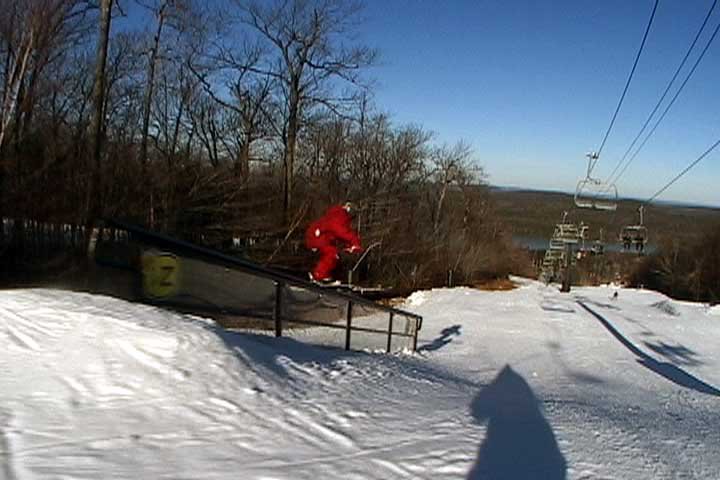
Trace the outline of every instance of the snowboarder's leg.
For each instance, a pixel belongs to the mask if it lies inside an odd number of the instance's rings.
[[[313,278],[318,281],[322,281],[331,278],[331,275],[337,264],[338,260],[338,251],[336,247],[332,245],[325,245],[318,248],[320,255],[320,259],[312,271]]]

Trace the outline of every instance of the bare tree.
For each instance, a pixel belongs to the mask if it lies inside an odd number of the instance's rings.
[[[225,117],[228,121],[227,130],[230,136],[222,137],[222,142],[234,159],[235,171],[246,182],[248,178],[252,146],[255,141],[267,136],[269,118],[268,114],[273,82],[270,76],[254,76],[250,73],[258,59],[258,51],[244,50],[239,55],[223,48],[218,52],[214,64],[200,66],[194,65],[190,67],[207,95],[231,114]],[[224,95],[215,92],[220,81],[224,84]]]
[[[433,233],[438,233],[442,218],[443,206],[449,189],[453,185],[463,185],[478,177],[481,170],[472,161],[471,157],[473,152],[469,145],[461,141],[451,147],[446,144],[435,148],[431,155],[431,176],[439,189],[434,210]]]
[[[144,168],[146,168],[147,158],[148,136],[152,102],[155,83],[155,74],[160,56],[159,54],[163,28],[167,17],[167,11],[173,6],[174,0],[162,0],[156,5],[146,7],[152,11],[156,24],[156,30],[149,50],[148,59],[146,85],[143,106],[143,115],[140,150],[140,161]]]
[[[343,42],[357,22],[361,3],[347,0],[304,0],[267,2],[236,0],[243,12],[242,21],[253,28],[269,48],[264,66],[252,69],[257,73],[270,76],[280,84],[284,108],[282,128],[278,128],[284,142],[283,169],[283,205],[286,216],[292,204],[292,196],[296,149],[298,134],[303,124],[303,115],[314,106],[320,104],[334,110],[340,109],[348,97],[332,95],[332,82],[339,79],[358,85],[360,69],[373,63],[377,53],[366,46],[345,47]]]
[[[137,32],[121,32],[113,36],[112,40],[108,47],[107,60],[105,76],[105,92],[103,107],[105,121],[103,127],[103,136],[113,137],[113,142],[134,146],[141,133],[143,97],[144,98],[142,73],[145,66],[142,60],[142,38]],[[126,160],[135,160],[134,156]]]
[[[135,0],[151,12],[155,21],[155,29],[149,49],[148,54],[146,84],[142,111],[143,111],[140,148],[140,161],[143,171],[143,177],[146,181],[145,190],[150,199],[149,206],[149,226],[154,226],[154,198],[152,185],[147,174],[148,152],[148,142],[150,126],[151,112],[156,81],[156,73],[160,62],[163,56],[162,49],[163,32],[166,26],[173,27],[176,31],[182,22],[179,18],[189,10],[189,3],[182,0]]]
[[[0,124],[0,210],[10,202],[15,204],[13,209],[18,213],[19,201],[23,200],[29,206],[28,196],[19,194],[25,189],[23,182],[30,181],[46,170],[48,163],[46,158],[31,158],[32,162],[28,162],[19,155],[20,145],[30,126],[38,105],[54,95],[59,96],[57,90],[53,90],[51,78],[61,61],[87,36],[88,14],[93,5],[88,1],[74,0],[0,0]],[[11,166],[7,147],[12,141],[15,146],[13,153],[15,164]],[[38,171],[33,171],[33,162],[39,166]]]
[[[151,12],[155,22],[155,30],[148,51],[148,56],[146,82],[143,106],[143,118],[141,134],[140,160],[144,167],[147,162],[147,154],[152,104],[156,81],[156,74],[160,62],[163,58],[163,33],[166,27],[170,27],[177,32],[182,30],[186,21],[183,17],[191,13],[192,7],[190,0],[135,0],[141,5]]]
[[[7,139],[9,127],[13,121],[20,126],[23,107],[26,112],[31,112],[31,105],[34,91],[43,70],[65,47],[77,40],[77,36],[82,33],[82,23],[90,6],[87,2],[78,0],[1,0],[0,9],[4,14],[0,18],[0,36],[4,49],[2,98],[0,100],[0,150],[4,146]]]
[[[190,113],[192,128],[207,156],[206,158],[213,167],[220,166],[222,142],[221,137],[224,136],[223,127],[223,123],[221,119],[221,109],[223,108],[208,95],[204,95],[196,98],[194,107]]]
[[[175,166],[182,134],[186,133],[187,126],[186,118],[190,104],[197,95],[197,83],[193,76],[188,75],[188,69],[183,65],[179,65],[172,69],[166,67],[159,80],[157,99],[155,109],[154,121],[157,125],[158,133],[152,136],[157,150],[164,158],[167,169],[172,170]]]
[[[684,257],[680,242],[676,239],[673,239],[664,245],[663,244],[659,258],[658,272],[662,279],[671,296],[676,296],[683,287],[682,283],[686,280],[683,274],[683,268],[688,264]]]
[[[94,107],[90,125],[92,148],[92,163],[93,175],[91,185],[88,189],[88,199],[87,206],[88,216],[87,220],[90,225],[102,212],[102,177],[101,168],[102,136],[104,120],[104,116],[106,77],[106,68],[111,19],[111,12],[113,0],[101,0],[100,7],[99,35],[96,50],[96,60],[92,98]]]

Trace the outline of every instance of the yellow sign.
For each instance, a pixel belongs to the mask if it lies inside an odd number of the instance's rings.
[[[159,299],[170,297],[177,293],[180,282],[180,262],[178,257],[170,253],[154,251],[143,252],[141,261],[142,265],[143,285],[143,291],[146,296]]]

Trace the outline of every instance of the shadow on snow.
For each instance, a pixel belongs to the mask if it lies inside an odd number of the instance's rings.
[[[704,364],[695,358],[699,355],[697,353],[681,345],[671,345],[661,341],[657,343],[652,343],[645,341],[644,343],[646,347],[668,359],[670,361],[675,364],[690,366],[696,366]]]
[[[556,304],[544,303],[540,306],[544,311],[548,311],[562,313],[573,313],[576,311],[569,307]]]
[[[454,337],[460,335],[461,325],[454,325],[446,328],[441,331],[441,336],[435,339],[429,344],[425,344],[418,348],[419,352],[431,351],[435,351],[440,349],[452,342]]]
[[[593,310],[580,300],[578,300],[578,304],[601,322],[606,329],[629,350],[638,357],[638,362],[650,370],[678,385],[695,390],[699,392],[716,396],[720,396],[720,390],[704,382],[671,363],[665,362],[659,362],[641,350],[625,337],[606,319],[601,315]],[[661,346],[653,346],[647,345],[653,350],[666,356],[669,356],[669,351]],[[678,351],[678,347],[674,347],[674,351]]]
[[[468,480],[492,479],[536,479],[561,480],[566,478],[566,461],[559,449],[556,439],[551,427],[541,412],[538,400],[527,382],[507,364],[492,382],[478,393],[471,404],[471,411],[474,418],[478,423],[487,423],[486,437],[480,447],[476,461],[468,476]]]
[[[399,355],[358,351],[347,351],[342,348],[305,343],[289,337],[279,337],[248,332],[236,332],[225,330],[218,326],[208,326],[217,335],[245,368],[268,380],[291,384],[302,380],[303,375],[298,375],[298,366],[311,365],[320,368],[336,368],[340,362],[348,362],[360,365],[372,358],[372,365],[378,366],[378,362],[388,365],[389,369],[401,372],[405,376],[413,378],[433,378],[443,382],[449,382],[474,389],[478,388],[480,384],[455,375],[441,368],[437,368],[422,360],[421,356],[403,354]],[[265,371],[272,375],[264,375]],[[361,368],[371,368],[366,366]]]

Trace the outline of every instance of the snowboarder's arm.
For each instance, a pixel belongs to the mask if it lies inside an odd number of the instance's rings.
[[[347,225],[339,223],[335,225],[334,232],[337,238],[344,242],[349,247],[346,249],[352,253],[358,252],[362,250],[361,242],[359,236],[355,232],[350,225]]]
[[[340,206],[331,207],[323,220],[323,224],[326,230],[330,233],[332,237],[340,241],[346,245],[348,251],[358,252],[362,250],[361,242],[359,237],[352,227],[350,215]]]
[[[348,250],[353,252],[358,252],[362,250],[361,242],[359,237],[352,227],[351,222],[351,218],[344,211],[335,217],[331,223],[333,232],[336,238],[348,245]]]

